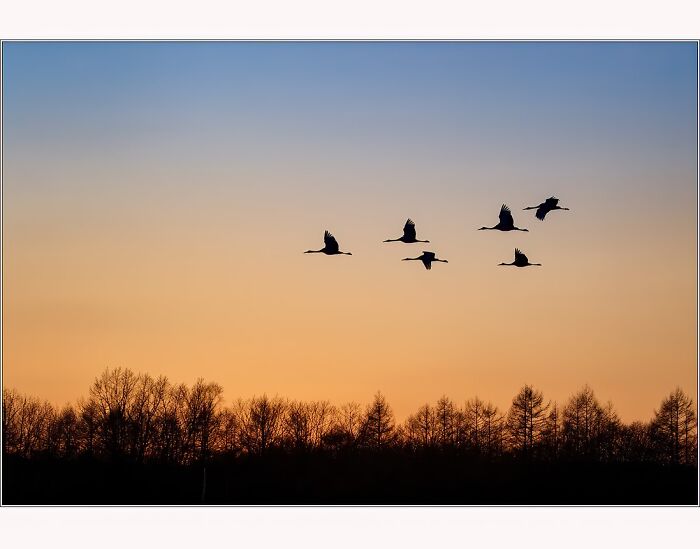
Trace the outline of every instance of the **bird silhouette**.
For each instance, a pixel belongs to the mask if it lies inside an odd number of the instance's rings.
[[[535,209],[537,210],[535,215],[538,220],[544,220],[547,213],[553,210],[569,210],[569,208],[562,207],[558,206],[559,199],[554,197],[550,197],[542,203],[537,206],[529,207],[524,208],[524,210],[530,210]]]
[[[501,207],[499,214],[499,223],[493,227],[482,227],[478,230],[491,230],[510,231],[514,230],[528,232],[528,229],[523,229],[515,227],[512,215],[510,209],[504,203]]]
[[[406,243],[414,243],[418,242],[427,243],[430,241],[428,240],[418,240],[416,237],[416,232],[415,223],[409,218],[406,223],[403,229],[403,234],[400,238],[394,239],[388,239],[383,242],[394,242],[398,241]]]
[[[418,257],[414,258],[405,258],[401,261],[418,260],[422,261],[426,269],[431,270],[431,264],[433,261],[449,263],[445,260],[436,258],[434,252],[423,251],[422,255]]]
[[[519,249],[515,248],[515,260],[511,263],[500,263],[499,266],[514,266],[518,267],[537,266],[542,266],[538,263],[530,263],[526,255],[522,253]]]
[[[343,252],[339,251],[339,246],[337,241],[333,235],[328,231],[326,230],[324,234],[324,241],[325,247],[319,250],[308,250],[303,253],[323,253],[327,255],[353,255],[349,252]]]

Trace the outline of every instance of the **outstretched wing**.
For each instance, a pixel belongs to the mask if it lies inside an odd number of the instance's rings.
[[[537,210],[535,216],[536,214],[536,218],[540,220],[544,220],[546,215],[552,208],[547,203],[548,201],[544,202],[546,203],[540,205]]]
[[[414,240],[416,237],[416,231],[414,222],[409,218],[406,223],[403,229],[404,237],[410,240]]]
[[[511,227],[515,224],[510,210],[505,204],[503,204],[500,211],[499,215],[499,219],[502,226]]]
[[[529,261],[528,260],[527,256],[518,249],[516,247],[515,252],[515,261],[516,263],[521,262],[527,263]]]
[[[328,251],[333,252],[339,252],[339,247],[338,243],[335,238],[330,232],[326,230],[324,234],[324,241],[325,247]]]

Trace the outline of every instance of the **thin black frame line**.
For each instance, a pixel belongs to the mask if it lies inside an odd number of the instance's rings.
[[[431,38],[235,38],[225,37],[223,38],[108,38],[103,39],[87,38],[0,38],[0,42],[33,43],[60,43],[64,42],[97,43],[142,42],[146,43],[157,42],[180,43],[205,42],[259,42],[282,43],[359,43],[494,43],[631,43],[700,43],[700,38],[635,38],[631,39],[615,38],[572,39],[568,38],[542,38],[532,39],[528,38],[480,39],[458,38],[451,39]]]

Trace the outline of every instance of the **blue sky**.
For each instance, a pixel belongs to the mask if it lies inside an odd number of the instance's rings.
[[[697,47],[695,43],[255,42],[7,42],[3,43],[5,312],[6,377],[19,388],[61,400],[81,392],[76,388],[109,363],[166,374],[183,381],[203,375],[242,395],[279,392],[294,397],[362,400],[382,388],[402,414],[454,387],[477,391],[503,407],[521,383],[531,382],[559,400],[586,382],[614,401],[629,418],[643,416],[673,386],[695,387],[695,354]],[[450,268],[406,271],[399,260],[415,250],[377,244],[396,235],[409,216]],[[317,246],[324,229],[333,230],[353,262],[317,262],[300,252]],[[493,224],[503,201],[513,208],[517,225],[532,228],[528,235],[484,235],[475,228]],[[511,260],[515,245],[546,266],[537,274],[510,275],[492,271],[497,263]],[[553,195],[572,209],[541,224],[521,209]],[[402,328],[408,316],[419,337],[408,344]],[[506,309],[513,322],[498,321]],[[353,349],[345,339],[365,342]]]

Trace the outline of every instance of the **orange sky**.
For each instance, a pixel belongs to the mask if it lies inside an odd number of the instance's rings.
[[[638,79],[656,82],[657,88],[626,87],[625,75],[602,67],[593,52],[587,76],[599,79],[600,91],[572,96],[563,83],[554,104],[526,86],[517,93],[504,81],[499,101],[524,107],[522,113],[491,122],[504,105],[469,104],[469,97],[440,96],[454,83],[448,66],[433,88],[410,91],[397,102],[386,97],[346,99],[347,113],[312,101],[285,112],[283,102],[266,96],[238,118],[224,110],[206,114],[214,84],[200,75],[201,87],[188,95],[161,74],[145,78],[148,91],[165,90],[157,100],[125,83],[135,69],[128,65],[102,102],[92,97],[102,92],[86,60],[64,69],[75,73],[60,84],[51,117],[12,116],[46,104],[54,72],[19,52],[5,66],[3,384],[60,403],[77,400],[105,367],[121,366],[189,383],[200,377],[223,384],[227,401],[265,392],[300,399],[368,402],[378,389],[386,395],[399,420],[445,393],[459,403],[477,395],[505,409],[521,385],[529,382],[560,403],[587,382],[602,401],[613,400],[623,420],[648,419],[663,397],[677,385],[696,395],[696,188],[693,89],[686,90],[689,80],[658,84],[659,73],[668,76],[670,61],[651,56],[620,57],[620,67],[632,63]],[[531,232],[512,234],[475,230],[495,223],[501,202],[510,204],[517,224]],[[551,213],[543,224],[522,209],[553,194],[572,211]],[[323,229],[330,229],[350,256],[303,255],[303,250],[321,248]],[[409,215],[428,244],[381,243],[397,236]],[[400,262],[426,249],[450,261],[427,271],[418,263]],[[543,268],[522,269],[495,266],[511,260],[516,245]],[[542,67],[532,59],[535,83],[560,73],[547,50]],[[336,76],[320,67],[317,76],[321,88]],[[85,95],[74,105],[62,86]],[[361,77],[365,61],[360,56],[351,67]],[[87,96],[86,117],[74,113]],[[297,85],[283,80],[275,90]]]

